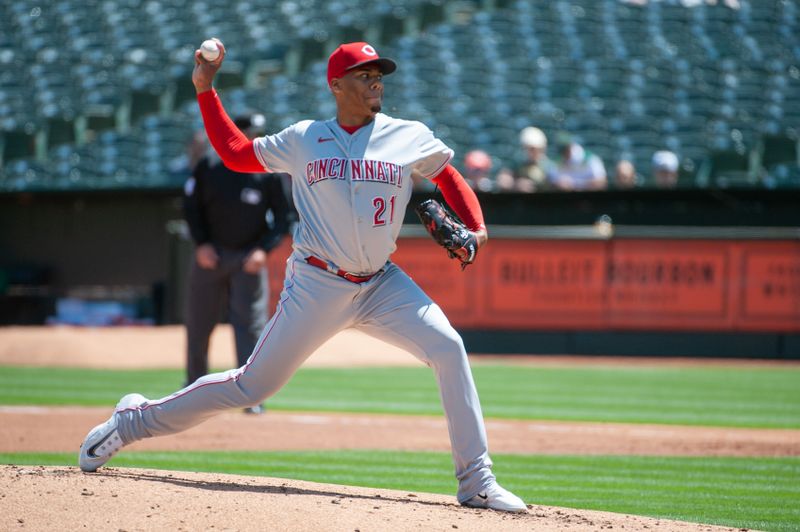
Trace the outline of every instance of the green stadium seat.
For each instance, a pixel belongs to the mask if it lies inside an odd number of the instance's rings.
[[[791,164],[800,165],[800,142],[797,135],[766,135],[762,136],[759,144],[760,160],[762,166],[769,170],[775,165],[788,163]]]
[[[231,45],[230,64],[239,65],[228,77],[242,84],[258,58],[280,58],[298,42],[309,42],[300,72],[271,73],[261,79],[267,86],[225,91],[231,109],[256,108],[264,112],[271,127],[279,128],[308,115],[332,116],[334,109],[324,81],[325,53],[338,38],[374,30],[383,37],[382,52],[401,61],[402,70],[387,79],[387,112],[424,120],[453,142],[461,155],[477,141],[503,155],[517,151],[516,131],[531,124],[552,132],[566,127],[611,158],[621,149],[644,151],[668,141],[685,160],[699,161],[708,149],[755,145],[761,133],[776,135],[800,124],[800,30],[797,0],[779,2],[742,1],[742,10],[707,5],[688,8],[672,2],[649,2],[641,7],[614,0],[571,0],[567,2],[502,2],[487,10],[481,2],[469,2],[470,21],[444,21],[441,0],[376,0],[283,2],[276,8],[272,0],[233,1],[225,5],[205,0],[142,3],[138,0],[42,0],[42,16],[33,18],[26,3],[0,3],[0,133],[6,132],[6,147],[28,143],[30,136],[8,141],[14,135],[49,122],[67,131],[75,118],[89,121],[89,137],[115,125],[132,100],[133,131],[126,135],[114,134],[110,145],[99,138],[92,149],[77,148],[81,161],[77,167],[51,149],[51,162],[24,170],[51,172],[58,177],[80,174],[73,182],[137,184],[129,162],[145,155],[153,172],[184,150],[180,138],[201,125],[187,77],[198,38],[216,33]],[[406,14],[437,24],[415,35],[402,35],[400,20]],[[174,109],[160,96],[178,86]],[[479,118],[480,126],[464,127],[464,116]],[[172,119],[148,119],[164,110],[172,113]],[[31,118],[30,101],[36,102],[37,116]],[[450,70],[442,81],[443,64]],[[31,155],[14,147],[16,155]],[[650,124],[636,123],[644,116]],[[60,133],[52,138],[70,140]]]
[[[751,155],[748,151],[738,150],[715,150],[710,152],[704,164],[707,165],[708,178],[710,183],[721,188],[744,186],[755,186],[758,184],[756,174],[751,166]]]

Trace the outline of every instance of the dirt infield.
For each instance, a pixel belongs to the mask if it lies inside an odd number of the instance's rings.
[[[95,474],[83,474],[75,468],[0,466],[0,530],[24,530],[65,529],[126,530],[455,530],[558,530],[647,529],[693,531],[726,529],[702,525],[599,512],[531,506],[527,515],[515,516],[458,507],[453,497],[226,475],[106,468]],[[235,412],[225,413],[181,434],[137,442],[129,450],[237,450],[382,449],[448,451],[450,447],[444,417],[317,413],[269,412],[261,417]],[[800,431],[502,420],[486,420],[493,453],[736,456],[800,456]],[[138,329],[0,328],[0,365],[130,368],[183,366],[184,336],[180,327]],[[0,406],[0,452],[75,452],[88,429],[107,418],[112,408]],[[371,366],[420,365],[410,354],[357,333],[344,333],[321,348],[306,362],[306,366]],[[550,357],[472,357],[473,363],[506,363],[544,365],[590,364],[683,365],[712,364],[750,365],[762,362]],[[233,358],[230,329],[220,326],[212,339],[211,365],[228,368]]]
[[[457,505],[453,497],[430,494],[335,485],[259,477],[109,468],[93,474],[83,474],[74,468],[0,466],[0,504],[5,509],[0,516],[0,530],[15,530],[189,530],[372,531],[416,530],[474,532],[497,531],[568,531],[609,530],[710,531],[734,529],[611,513],[530,505],[528,513],[516,515],[464,508]]]
[[[193,450],[237,450],[394,449],[406,451],[450,451],[450,444],[443,416],[419,416],[327,413],[295,413],[270,411],[259,417],[233,411],[215,417],[198,426],[178,434],[136,442],[126,449],[146,451]],[[488,419],[485,424],[493,453],[708,456],[800,456],[800,431],[705,427],[504,420]],[[111,408],[55,407],[0,407],[0,452],[72,452],[76,450],[89,428],[107,419]]]

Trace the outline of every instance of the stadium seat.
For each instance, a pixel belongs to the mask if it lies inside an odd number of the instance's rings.
[[[751,165],[751,154],[747,151],[735,150],[714,150],[709,153],[703,164],[706,168],[700,172],[707,172],[707,179],[709,184],[723,188],[734,186],[753,186],[757,184],[757,177]]]
[[[771,167],[768,172],[763,178],[764,185],[769,188],[800,188],[800,165],[792,164],[783,164],[777,164]]]
[[[800,142],[796,133],[790,134],[763,135],[758,144],[758,156],[759,172],[766,187],[773,188],[800,187]]]
[[[800,142],[796,133],[793,135],[764,135],[761,139],[759,147],[761,164],[768,169],[777,164],[784,163],[793,163],[800,166]]]
[[[761,134],[779,135],[800,124],[800,1],[741,1],[741,10],[719,5],[684,6],[677,2],[650,2],[639,6],[614,0],[578,0],[547,2],[471,2],[456,6],[436,0],[321,1],[236,0],[225,5],[205,0],[142,3],[138,0],[41,0],[36,11],[23,2],[0,3],[0,132],[6,140],[2,164],[19,157],[29,158],[24,171],[3,169],[17,187],[37,181],[37,177],[19,180],[19,176],[52,173],[53,179],[41,181],[137,186],[135,158],[147,157],[147,173],[162,172],[167,162],[179,156],[190,133],[200,125],[189,79],[194,48],[202,37],[219,34],[231,47],[221,85],[232,110],[256,108],[264,112],[271,127],[279,129],[307,115],[333,116],[334,108],[324,81],[325,58],[335,42],[347,36],[377,36],[382,52],[401,61],[399,73],[387,78],[387,113],[424,120],[463,154],[477,144],[493,149],[495,157],[513,156],[518,147],[514,132],[530,124],[551,132],[567,128],[609,162],[622,146],[635,155],[668,142],[684,160],[697,162],[710,150],[734,150],[756,145]],[[50,123],[48,161],[30,161],[32,139]],[[72,168],[67,151],[56,151],[54,145],[69,142],[81,161]],[[143,177],[141,186],[174,186],[168,178]],[[262,70],[263,59],[285,61],[284,71]],[[113,150],[101,139],[103,128],[116,127]],[[294,73],[289,56],[304,42]],[[724,184],[743,182],[730,177],[729,168]],[[762,163],[771,160],[765,145]],[[467,126],[464,116],[478,119]]]

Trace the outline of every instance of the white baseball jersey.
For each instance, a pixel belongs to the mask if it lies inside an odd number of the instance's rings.
[[[433,178],[441,172],[453,156],[453,152],[422,123],[397,119],[378,113],[373,122],[350,134],[341,128],[336,120],[299,122],[274,135],[258,138],[254,141],[255,155],[268,172],[286,172],[292,175],[292,191],[300,222],[294,234],[294,249],[304,257],[311,255],[334,263],[337,267],[355,274],[372,274],[382,267],[396,248],[396,242],[413,186],[412,177]]]

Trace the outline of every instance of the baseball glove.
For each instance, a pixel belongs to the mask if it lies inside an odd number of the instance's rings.
[[[477,237],[466,226],[449,213],[445,209],[440,203],[431,198],[414,207],[426,230],[437,243],[446,249],[450,258],[458,259],[461,263],[462,270],[474,262],[477,252]]]

